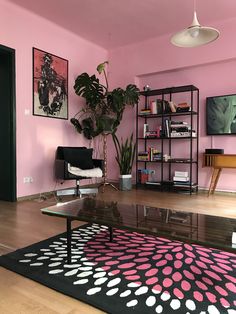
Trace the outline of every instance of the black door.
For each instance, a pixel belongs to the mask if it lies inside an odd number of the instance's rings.
[[[11,201],[16,201],[16,134],[15,101],[15,50],[4,46],[0,45],[0,200]]]

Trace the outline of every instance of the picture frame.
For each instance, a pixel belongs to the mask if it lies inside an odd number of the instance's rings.
[[[68,60],[65,59],[44,51],[40,49],[33,47],[32,53],[33,55],[33,115],[54,118],[63,119],[68,120]]]
[[[229,95],[215,96],[206,98],[206,123],[207,135],[236,135],[236,94],[231,94]]]

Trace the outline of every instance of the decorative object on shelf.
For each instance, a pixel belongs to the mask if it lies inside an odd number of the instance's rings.
[[[133,142],[133,134],[128,138],[124,141],[121,137],[121,142],[120,142],[115,134],[113,134],[113,139],[117,155],[116,156],[116,160],[118,164],[120,172],[120,190],[131,190],[132,188],[132,168],[135,156],[136,150],[136,143]]]
[[[95,74],[91,76],[87,73],[82,73],[76,78],[74,86],[75,93],[80,96],[86,99],[86,105],[70,120],[78,132],[83,134],[88,140],[104,132],[115,133],[122,119],[124,110],[127,104],[133,106],[139,101],[139,90],[136,85],[132,84],[127,85],[126,90],[119,87],[109,91],[108,79],[106,69],[108,62],[106,61],[97,66],[97,70],[99,74],[103,74],[105,81],[105,86],[101,83]]]
[[[68,62],[67,60],[36,48],[33,48],[33,115],[55,118],[64,119],[68,119]]]
[[[207,27],[201,26],[197,18],[196,8],[195,4],[195,0],[194,1],[194,14],[192,24],[188,27],[172,36],[171,41],[172,44],[179,47],[195,47],[204,45],[209,43],[215,40],[219,37],[219,31],[216,29],[211,27]]]
[[[144,91],[150,91],[151,89],[149,85],[145,85],[143,88]]]

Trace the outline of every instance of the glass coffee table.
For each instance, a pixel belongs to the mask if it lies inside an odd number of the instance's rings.
[[[130,205],[126,204],[121,204],[117,202],[107,202],[99,200],[95,198],[84,198],[75,200],[41,209],[43,214],[65,218],[67,227],[67,262],[71,263],[71,222],[75,220],[107,226],[109,229],[109,241],[113,240],[113,228],[126,229],[142,233],[146,233],[190,243],[194,243],[216,248],[236,253],[236,219],[213,216],[182,211],[177,211],[172,209],[158,208],[134,204]]]

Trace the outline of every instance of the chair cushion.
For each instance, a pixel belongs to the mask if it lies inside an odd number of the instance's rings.
[[[65,149],[64,150],[64,155],[65,161],[66,161],[72,165],[72,166],[77,167],[81,169],[90,169],[94,168],[92,157],[93,149],[81,149],[71,148],[67,148]]]

